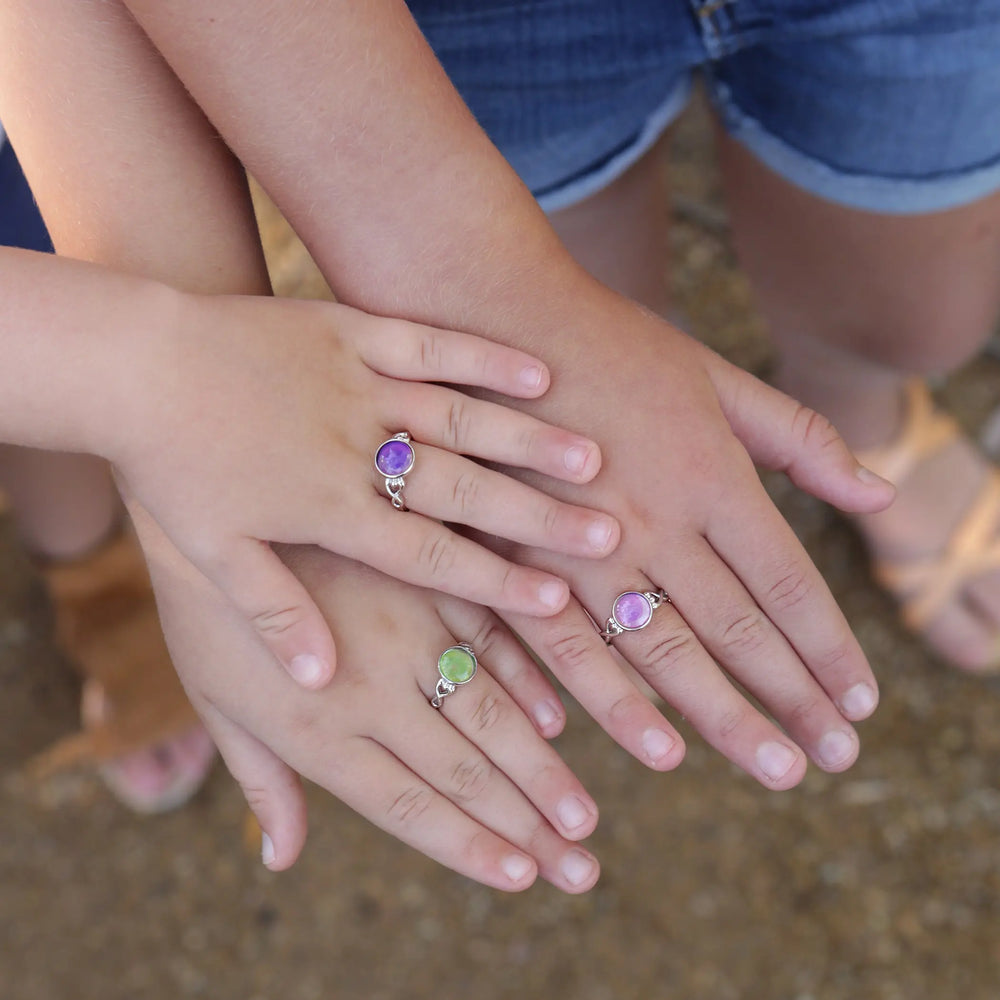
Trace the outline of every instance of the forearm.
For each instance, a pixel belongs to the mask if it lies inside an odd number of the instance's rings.
[[[118,274],[80,262],[9,248],[0,248],[0,333],[3,345],[3,363],[0,367],[0,442],[50,449],[88,452],[112,457],[129,429],[128,400],[137,394],[137,382],[147,370],[147,345],[167,328],[177,311],[179,296],[165,285]]]
[[[26,172],[59,253],[168,282],[175,287],[202,292],[267,293],[269,284],[242,168],[182,89],[124,8],[101,0],[11,0],[0,5],[0,35],[5,41],[0,66],[0,115]]]
[[[621,316],[624,304],[592,282],[562,248],[535,202],[465,108],[400,1],[332,4],[181,0],[172,4],[130,0],[129,6],[234,149],[282,208],[343,300],[373,311],[468,329],[517,346],[571,354],[608,322],[608,316],[586,321],[588,307]]]

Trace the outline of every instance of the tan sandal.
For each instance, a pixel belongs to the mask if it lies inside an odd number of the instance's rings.
[[[896,561],[874,559],[873,574],[877,581],[899,601],[902,621],[915,633],[923,634],[936,616],[971,581],[1000,567],[1000,470],[991,466],[987,478],[941,552],[937,555]],[[905,413],[902,431],[897,439],[889,445],[859,453],[857,457],[861,463],[895,484],[900,485],[915,468],[955,442],[964,432],[950,416],[936,409],[928,389],[922,381],[914,380],[906,386]],[[1000,671],[1000,637],[998,633],[996,659],[975,672],[990,673]]]
[[[59,741],[33,761],[34,774],[50,773],[83,763],[97,766],[114,795],[135,812],[150,813],[174,808],[189,799],[204,781],[216,754],[174,671],[161,629],[143,556],[132,532],[122,532],[87,557],[69,563],[48,565],[42,569],[56,610],[57,640],[84,678],[82,705],[83,730]]]

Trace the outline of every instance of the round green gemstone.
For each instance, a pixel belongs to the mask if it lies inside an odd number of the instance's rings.
[[[471,680],[476,673],[477,663],[475,655],[468,650],[460,646],[454,646],[445,650],[441,655],[438,662],[438,668],[441,675],[444,679],[454,684],[463,684]]]

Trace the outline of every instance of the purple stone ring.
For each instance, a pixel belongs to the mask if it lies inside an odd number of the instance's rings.
[[[385,479],[385,486],[394,509],[403,511],[407,510],[402,492],[405,486],[405,475],[411,471],[415,463],[415,454],[408,432],[402,431],[382,443],[378,448],[375,455],[375,468]]]
[[[620,594],[613,603],[611,615],[608,619],[604,629],[600,634],[607,644],[611,645],[612,639],[624,632],[640,630],[648,625],[655,610],[665,603],[670,603],[670,597],[661,589],[653,592],[626,591]]]

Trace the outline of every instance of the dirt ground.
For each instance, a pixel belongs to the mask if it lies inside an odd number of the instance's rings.
[[[602,821],[590,844],[603,862],[603,878],[592,893],[571,899],[540,883],[522,896],[504,896],[454,876],[377,831],[328,796],[311,793],[311,838],[299,866],[282,876],[266,872],[246,835],[241,795],[221,767],[191,805],[169,816],[143,820],[127,813],[87,773],[34,783],[17,770],[24,757],[73,725],[76,694],[52,647],[45,599],[6,523],[0,523],[0,993],[2,1000],[119,1000],[202,997],[218,1000],[403,1000],[409,998],[628,1000],[993,1000],[1000,995],[1000,686],[949,673],[899,629],[890,602],[871,585],[857,536],[824,507],[774,480],[774,496],[828,578],[880,675],[884,700],[875,718],[861,727],[863,758],[849,773],[831,777],[812,770],[798,790],[779,794],[764,792],[687,732],[689,757],[675,774],[653,775],[618,749],[574,707],[559,747],[602,805]],[[699,334],[738,363],[765,373],[769,354],[727,239],[703,116],[686,119],[670,154],[678,219],[673,235],[678,301]],[[975,430],[1000,401],[1000,369],[986,358],[950,382],[943,392],[963,421]],[[314,295],[321,286],[304,253],[265,206],[264,227],[279,292]]]

